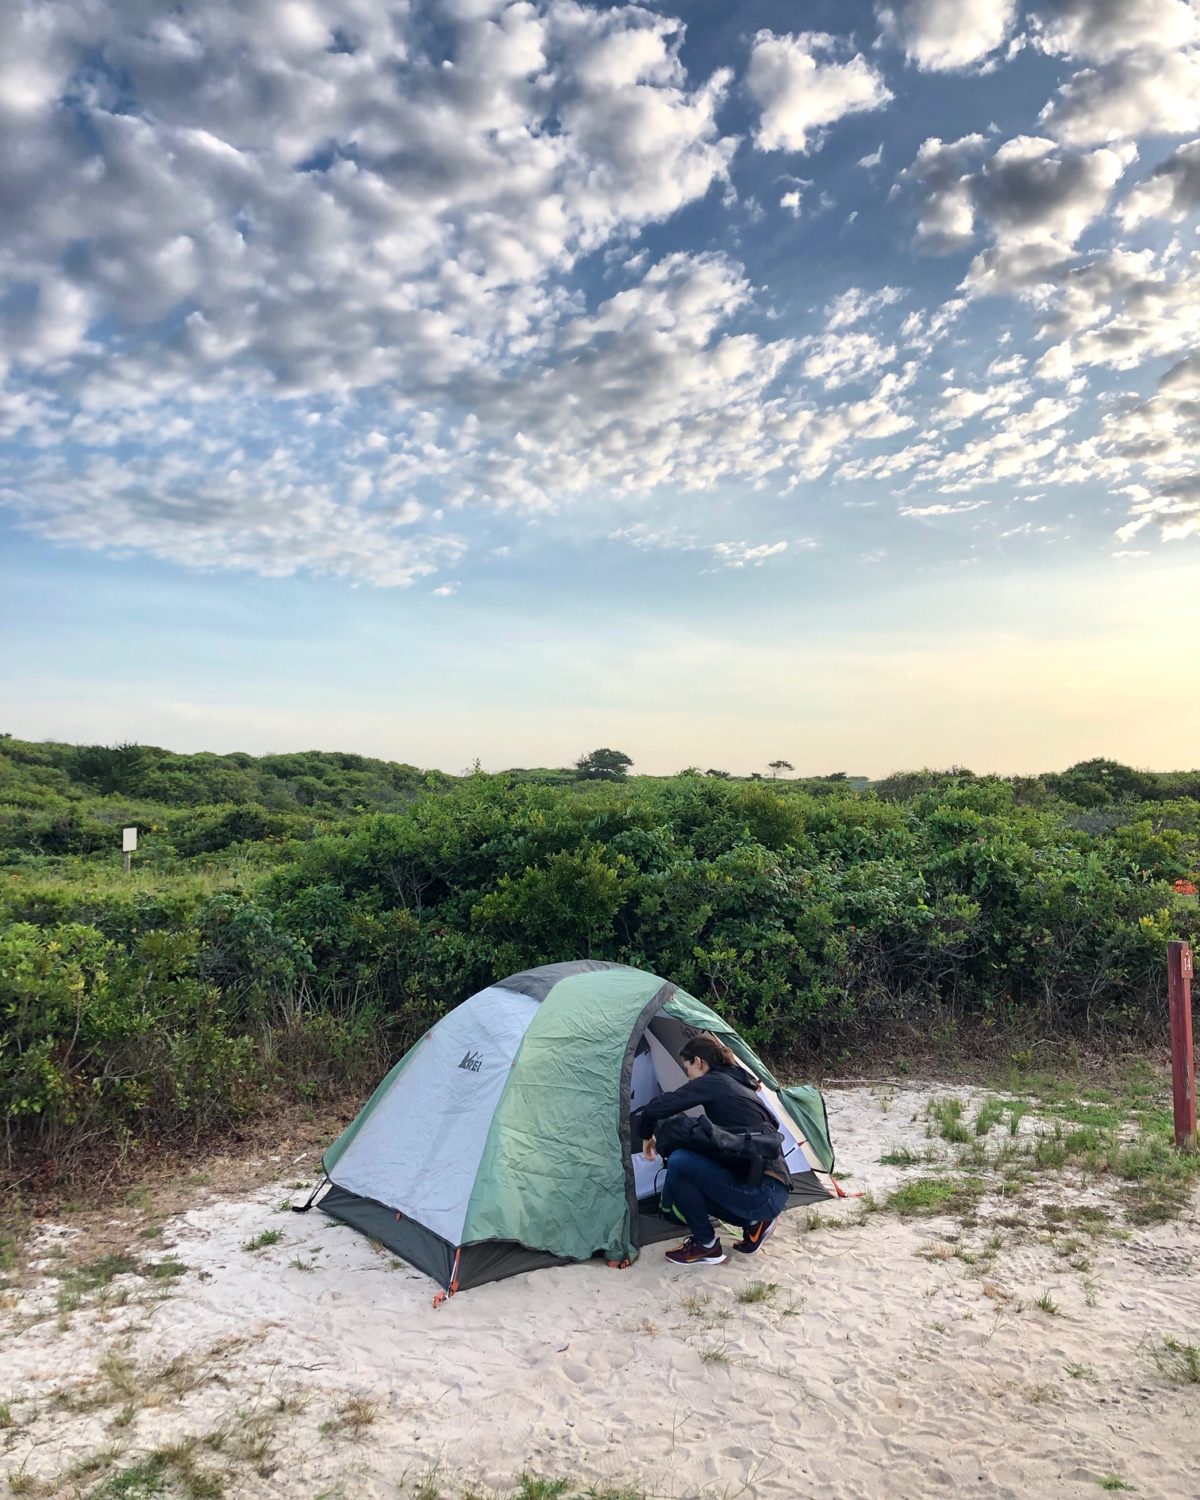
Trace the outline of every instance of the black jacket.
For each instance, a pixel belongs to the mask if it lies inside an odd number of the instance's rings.
[[[657,1121],[700,1105],[713,1123],[726,1129],[760,1129],[765,1124],[772,1130],[778,1129],[774,1116],[754,1091],[752,1075],[740,1067],[718,1065],[699,1077],[670,1092],[659,1095],[632,1117],[632,1131],[639,1140],[644,1141],[654,1135]]]

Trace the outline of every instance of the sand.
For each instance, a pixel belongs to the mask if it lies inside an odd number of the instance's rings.
[[[908,1220],[849,1199],[813,1214],[789,1213],[763,1253],[714,1268],[675,1269],[654,1246],[625,1272],[596,1263],[544,1271],[464,1292],[435,1310],[433,1283],[323,1215],[279,1211],[314,1165],[311,1157],[279,1163],[280,1182],[236,1199],[212,1202],[169,1221],[160,1240],[130,1239],[138,1258],[178,1257],[188,1271],[169,1281],[124,1274],[61,1315],[54,1312],[62,1260],[86,1261],[87,1245],[66,1225],[44,1227],[37,1244],[42,1272],[7,1300],[0,1339],[0,1471],[27,1493],[374,1497],[511,1491],[519,1473],[654,1496],[989,1497],[1093,1497],[1115,1479],[1154,1500],[1195,1500],[1200,1493],[1200,1386],[1174,1382],[1152,1356],[1162,1337],[1200,1343],[1197,1207],[1177,1221],[1074,1244],[1045,1215],[1084,1200],[1069,1174],[1039,1181],[1036,1199],[1019,1206],[991,1194],[972,1228],[949,1216]],[[829,1090],[831,1124],[847,1189],[883,1197],[930,1166],[886,1167],[878,1159],[897,1144],[928,1150],[928,1087]],[[147,1454],[181,1441],[184,1446],[146,1470]],[[256,1251],[243,1247],[270,1229],[284,1237]],[[970,1110],[984,1096],[958,1088]],[[1093,1184],[1085,1201],[1111,1202]],[[152,1475],[139,1489],[130,1470]]]

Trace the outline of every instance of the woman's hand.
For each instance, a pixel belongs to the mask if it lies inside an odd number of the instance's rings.
[[[654,1160],[657,1154],[656,1145],[656,1138],[652,1135],[643,1142],[643,1156],[648,1161]]]

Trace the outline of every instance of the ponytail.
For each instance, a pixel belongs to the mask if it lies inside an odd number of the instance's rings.
[[[737,1066],[737,1059],[730,1049],[710,1033],[700,1033],[688,1041],[679,1052],[680,1061],[700,1060],[707,1063],[709,1067],[730,1067]]]

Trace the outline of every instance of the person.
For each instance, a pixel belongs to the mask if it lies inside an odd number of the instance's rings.
[[[660,1200],[664,1208],[673,1208],[686,1222],[690,1237],[681,1245],[667,1252],[667,1260],[680,1265],[717,1265],[727,1259],[713,1225],[712,1214],[742,1227],[744,1238],[733,1247],[742,1254],[755,1254],[770,1236],[788,1199],[789,1185],[785,1166],[768,1164],[759,1183],[751,1185],[732,1168],[713,1158],[685,1148],[670,1152]],[[689,1081],[676,1090],[658,1095],[634,1114],[631,1123],[643,1145],[643,1155],[650,1161],[656,1156],[655,1129],[657,1122],[700,1105],[714,1125],[733,1130],[777,1130],[776,1118],[757,1094],[758,1081],[739,1064],[731,1051],[712,1035],[702,1033],[688,1041],[678,1055]]]

